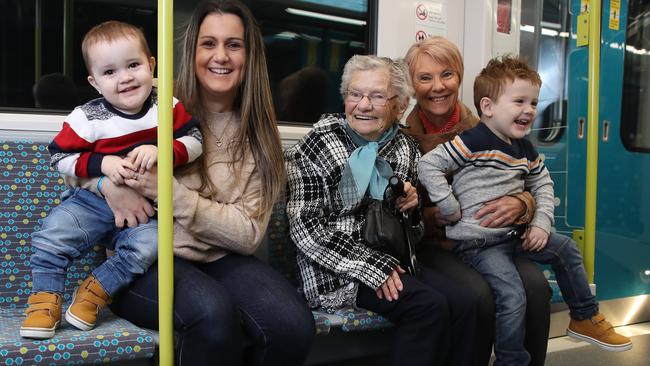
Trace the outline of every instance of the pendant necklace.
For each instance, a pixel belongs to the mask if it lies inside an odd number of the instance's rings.
[[[233,118],[232,119],[232,114],[226,123],[223,130],[222,131],[220,136],[216,136],[218,135],[213,131],[211,126],[209,124],[207,127],[210,132],[215,138],[215,143],[218,149],[222,147],[224,142],[223,139]]]

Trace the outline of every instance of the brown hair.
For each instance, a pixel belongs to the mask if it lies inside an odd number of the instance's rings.
[[[148,59],[152,57],[149,47],[143,32],[140,28],[130,24],[118,21],[106,21],[95,26],[89,31],[85,35],[82,42],[82,53],[85,64],[89,74],[91,74],[91,61],[88,52],[89,48],[93,45],[100,42],[112,42],[118,39],[127,38],[133,38],[139,43],[143,51],[146,55]]]
[[[201,102],[201,93],[195,73],[195,57],[200,27],[206,16],[213,14],[231,14],[240,18],[244,26],[244,42],[246,53],[246,62],[244,76],[235,99],[234,108],[240,111],[242,125],[235,139],[234,158],[239,164],[235,169],[236,176],[241,172],[246,152],[249,148],[261,175],[261,204],[257,215],[262,216],[270,212],[283,191],[286,181],[285,169],[280,138],[271,94],[263,42],[261,33],[251,12],[244,4],[235,0],[217,0],[200,3],[195,9],[189,21],[184,34],[180,65],[176,86],[176,94],[189,110],[201,123],[200,128],[205,135],[207,128],[203,125],[207,112]],[[198,172],[201,180],[200,192],[208,187],[209,192],[215,192],[214,183],[209,179],[207,161],[201,156],[185,169],[191,172]]]
[[[405,61],[409,67],[410,76],[414,79],[415,65],[418,59],[422,54],[426,54],[433,58],[436,63],[449,67],[452,71],[456,73],[459,79],[459,84],[462,83],[464,68],[463,59],[457,46],[445,38],[440,36],[434,36],[425,39],[414,44],[410,47],[405,56]]]
[[[513,82],[517,79],[529,81],[536,86],[541,87],[542,82],[540,77],[536,70],[531,67],[524,58],[509,55],[505,55],[500,58],[495,58],[490,60],[485,68],[484,67],[474,81],[474,104],[480,117],[482,113],[480,106],[481,99],[485,97],[495,101],[503,94],[504,88],[509,82]]]

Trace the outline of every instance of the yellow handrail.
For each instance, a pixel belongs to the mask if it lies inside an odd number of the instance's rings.
[[[174,362],[173,317],[173,209],[172,194],[173,156],[172,143],[173,137],[172,114],[173,90],[173,0],[158,0],[158,113],[159,117],[158,132],[158,268],[159,318],[159,365],[164,366],[172,366]]]
[[[596,211],[598,167],[599,111],[599,86],[600,70],[601,0],[591,0],[589,4],[589,47],[588,102],[587,151],[586,176],[585,213],[585,241],[584,260],[589,283],[594,283],[594,272],[596,221]]]

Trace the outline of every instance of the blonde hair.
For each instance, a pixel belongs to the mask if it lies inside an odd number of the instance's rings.
[[[142,50],[146,55],[148,59],[152,57],[149,47],[143,32],[140,28],[130,24],[118,21],[106,21],[95,26],[89,31],[85,35],[82,42],[82,54],[88,73],[91,74],[91,60],[88,53],[91,46],[101,42],[106,42],[110,43],[119,39],[130,38],[135,39],[140,45]]]
[[[244,42],[246,53],[246,62],[244,76],[235,99],[234,108],[240,111],[242,123],[235,140],[234,159],[240,165],[234,166],[236,177],[241,171],[248,147],[261,174],[261,202],[259,210],[256,214],[260,217],[270,212],[284,190],[286,178],[281,142],[278,130],[272,99],[262,37],[251,11],[241,2],[234,0],[218,0],[200,3],[194,11],[184,33],[181,59],[176,87],[176,95],[185,103],[186,107],[201,123],[200,128],[204,134],[208,132],[204,123],[208,114],[201,102],[201,93],[195,73],[195,58],[199,29],[206,16],[213,14],[231,14],[240,18],[244,26]],[[201,181],[200,192],[207,188],[211,195],[215,192],[215,184],[209,179],[207,162],[202,156],[184,170],[198,171]]]
[[[525,58],[510,55],[506,55],[499,58],[495,58],[490,60],[485,68],[484,67],[474,81],[474,103],[480,117],[482,113],[480,103],[481,99],[485,97],[495,101],[503,94],[504,89],[508,82],[513,82],[517,79],[529,81],[536,86],[541,87],[542,82],[538,73],[528,63]]]
[[[411,77],[414,77],[416,62],[422,54],[430,55],[436,63],[449,67],[452,71],[456,73],[459,79],[459,84],[462,83],[464,69],[463,58],[457,46],[445,38],[440,36],[435,36],[425,39],[414,44],[410,47],[405,56],[405,61],[408,65]]]

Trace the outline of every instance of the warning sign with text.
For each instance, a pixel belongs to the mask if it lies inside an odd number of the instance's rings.
[[[447,0],[439,0],[435,1],[432,0],[428,1],[424,1],[414,2],[415,6],[413,14],[414,28],[413,34],[416,41],[435,35],[447,36],[447,18],[448,14],[447,5]]]

